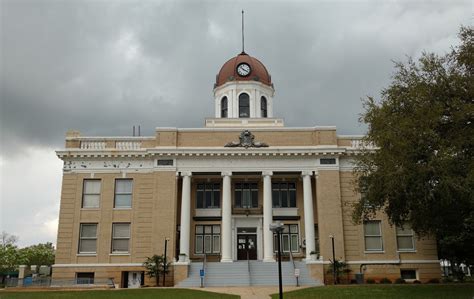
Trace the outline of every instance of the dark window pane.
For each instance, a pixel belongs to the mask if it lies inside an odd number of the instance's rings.
[[[240,190],[236,190],[235,193],[235,205],[236,207],[240,207],[242,206],[241,203],[241,192]]]
[[[289,191],[290,207],[296,207],[296,194],[295,190],[291,190]]]
[[[203,195],[204,192],[202,191],[198,191],[197,194],[197,208],[204,208]]]
[[[252,193],[252,206],[253,208],[257,208],[258,206],[258,192],[257,190],[253,190]]]
[[[336,164],[336,159],[334,158],[321,158],[320,160],[320,164],[323,165]]]
[[[287,192],[288,194],[287,190],[281,190],[281,207],[288,207],[288,203]]]
[[[239,95],[239,117],[246,118],[250,117],[249,97],[249,95],[245,93],[243,93]]]
[[[214,207],[219,208],[220,206],[220,191],[217,190],[217,192],[215,189],[214,194]]]
[[[221,116],[222,118],[226,118],[228,115],[228,102],[227,97],[224,97],[221,101]]]
[[[197,187],[198,190],[204,190],[204,184],[198,184]]]
[[[280,202],[279,197],[280,193],[277,190],[273,190],[272,195],[272,196],[273,207],[280,207]]]
[[[206,190],[205,195],[205,206],[203,207],[207,208],[211,206],[212,194],[212,193]]]
[[[263,117],[267,117],[267,102],[266,98],[262,96],[261,99],[261,116]]]

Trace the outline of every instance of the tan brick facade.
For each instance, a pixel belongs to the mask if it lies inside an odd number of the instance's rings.
[[[348,262],[352,271],[346,278],[350,281],[363,265],[366,278],[378,279],[387,277],[393,280],[400,277],[400,269],[415,269],[419,280],[423,281],[440,277],[435,240],[415,238],[415,250],[408,252],[398,252],[396,230],[382,213],[375,218],[381,221],[381,236],[384,250],[373,252],[366,251],[363,225],[352,223],[352,205],[360,197],[354,190],[354,177],[349,163],[357,149],[350,138],[338,138],[335,129],[304,128],[300,129],[274,128],[253,130],[256,140],[270,144],[269,148],[224,148],[223,144],[238,140],[240,131],[236,129],[157,129],[156,136],[132,139],[96,138],[81,137],[78,132],[68,132],[65,150],[57,153],[65,162],[61,196],[56,261],[53,272],[53,279],[74,279],[79,272],[94,272],[96,278],[112,278],[118,286],[123,286],[123,273],[129,271],[143,271],[142,264],[147,257],[164,252],[165,237],[169,239],[167,251],[169,258],[178,260],[179,244],[179,228],[181,221],[182,171],[192,173],[191,182],[189,259],[196,261],[202,260],[203,255],[195,253],[195,225],[222,225],[220,214],[213,218],[199,217],[196,207],[196,185],[201,182],[214,182],[222,184],[221,171],[231,171],[232,218],[237,222],[252,218],[261,221],[264,207],[262,171],[272,170],[271,182],[294,182],[296,186],[296,208],[287,210],[289,216],[280,217],[285,224],[297,224],[299,249],[293,253],[295,258],[303,260],[306,256],[304,245],[306,234],[302,172],[311,170],[311,187],[314,223],[317,227],[319,245],[315,249],[319,250],[322,260],[307,264],[314,278],[327,282],[333,277],[326,273],[329,261],[332,257],[332,247],[330,235],[334,236],[336,258]],[[258,187],[258,208],[242,209],[234,207],[234,190],[236,182],[256,182]],[[129,253],[111,254],[112,223],[130,223]],[[82,254],[78,252],[80,228],[81,223],[97,223],[97,248],[95,254]],[[132,207],[128,209],[114,209],[115,179],[133,179]],[[82,208],[84,179],[101,180],[99,208]],[[166,282],[173,285],[187,277],[189,266],[177,263]],[[120,142],[128,142],[135,147],[129,150],[118,147]],[[221,254],[208,255],[208,261],[220,261]],[[334,164],[324,165],[319,161],[323,158],[334,159]],[[161,159],[171,161],[169,165],[159,166],[156,162]],[[154,280],[146,278],[145,285],[154,285]],[[279,209],[274,207],[273,214],[275,219]],[[236,260],[235,247],[231,253]],[[232,227],[235,239],[236,227]]]

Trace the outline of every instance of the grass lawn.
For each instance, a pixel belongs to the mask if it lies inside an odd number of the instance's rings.
[[[299,298],[322,298],[326,299],[335,298],[351,298],[355,299],[360,298],[366,299],[371,298],[381,298],[386,299],[395,298],[399,299],[418,298],[447,298],[452,299],[463,298],[470,299],[474,298],[474,284],[449,284],[445,285],[375,285],[353,286],[327,286],[310,288],[284,293],[284,299]],[[278,294],[272,294],[273,299],[278,298]]]
[[[30,292],[16,291],[12,292],[4,291],[0,291],[0,299],[46,299],[57,299],[61,298],[72,299],[107,299],[111,298],[116,299],[127,299],[131,298],[148,299],[164,298],[181,299],[201,298],[205,299],[210,298],[217,298],[232,299],[239,298],[239,296],[215,293],[194,290],[182,289],[138,289],[134,290],[102,290],[80,291],[44,291]]]

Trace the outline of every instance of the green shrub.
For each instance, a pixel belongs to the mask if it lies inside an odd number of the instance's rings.
[[[395,281],[396,284],[405,284],[406,283],[405,279],[401,278],[397,278]]]
[[[436,284],[434,283],[440,283],[439,279],[433,278],[429,280],[428,283]]]
[[[391,280],[385,277],[386,278],[382,278],[380,281],[381,284],[391,284],[392,282]]]
[[[375,284],[375,280],[370,278],[366,280],[366,283],[369,284]]]

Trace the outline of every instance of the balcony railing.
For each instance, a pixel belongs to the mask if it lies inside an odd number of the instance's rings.
[[[129,150],[140,149],[141,147],[141,141],[117,141],[116,144],[116,149],[123,150]]]
[[[361,139],[352,139],[351,142],[351,147],[356,148],[362,149],[363,148],[371,149],[375,148],[374,144],[372,143],[368,143]]]
[[[101,150],[106,148],[106,142],[104,141],[81,141],[80,144],[80,148],[82,149],[86,149]]]
[[[132,141],[125,140],[117,141],[111,140],[113,141],[101,140],[80,140],[80,149],[93,150],[103,150],[107,148],[114,148],[118,150],[136,150],[142,148],[142,141],[130,140]]]

